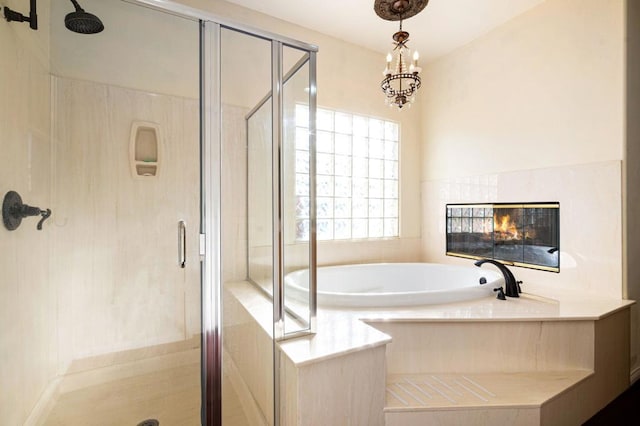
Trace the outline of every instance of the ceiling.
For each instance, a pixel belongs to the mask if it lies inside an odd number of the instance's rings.
[[[409,47],[419,51],[422,60],[430,61],[468,43],[503,23],[541,3],[546,0],[430,0],[423,12],[403,22],[403,29],[411,34]],[[373,8],[375,0],[228,0],[228,1],[335,37],[386,54],[392,46],[392,35],[398,28],[398,22],[386,21],[377,16]]]

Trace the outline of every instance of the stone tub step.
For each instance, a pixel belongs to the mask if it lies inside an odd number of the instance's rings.
[[[446,418],[461,420],[461,412],[466,411],[474,424],[516,424],[529,425],[540,424],[542,406],[547,402],[559,397],[592,375],[592,370],[570,370],[564,371],[526,372],[522,373],[443,374],[439,373],[425,374],[391,375],[387,377],[385,417],[386,425],[414,425],[432,423],[437,424],[449,424]]]

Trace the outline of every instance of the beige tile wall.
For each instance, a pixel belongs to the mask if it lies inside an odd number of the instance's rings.
[[[9,425],[23,424],[55,371],[57,344],[54,338],[56,326],[55,286],[49,279],[49,246],[52,240],[52,221],[46,222],[42,231],[36,231],[37,218],[26,218],[18,229],[10,232],[0,225],[0,366],[0,422]],[[32,31],[26,23],[0,21],[0,137],[0,198],[11,190],[19,192],[26,204],[43,208],[51,208],[50,173],[51,155],[50,140],[50,127],[49,32],[49,1],[40,1],[38,12],[42,20],[39,31]],[[28,8],[28,2],[15,0],[3,2],[3,6],[8,6],[15,10]]]
[[[50,273],[58,290],[60,362],[61,373],[71,360],[112,352],[186,339],[199,332],[200,309],[198,237],[199,229],[199,106],[197,100],[144,92],[97,83],[54,77],[54,153],[53,186],[55,203],[52,224],[54,262]],[[129,166],[129,140],[133,120],[159,123],[161,160],[158,176],[142,179],[132,177]],[[181,219],[187,223],[187,268],[178,267],[177,224]]]

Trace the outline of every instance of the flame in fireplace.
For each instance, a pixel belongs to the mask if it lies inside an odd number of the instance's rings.
[[[522,239],[515,223],[511,218],[509,214],[505,214],[499,217],[496,212],[494,215],[494,232],[499,239],[504,240],[515,240]]]

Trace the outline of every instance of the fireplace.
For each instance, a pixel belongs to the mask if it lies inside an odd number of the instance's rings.
[[[559,203],[555,202],[539,203],[447,204],[446,209],[446,255],[477,259],[484,258],[499,260],[506,264],[555,272],[559,272]]]

